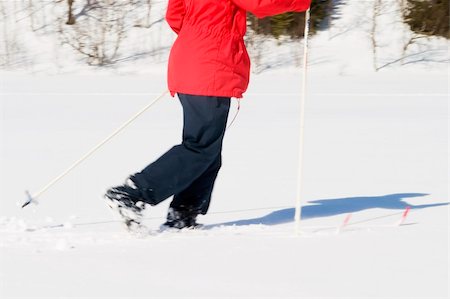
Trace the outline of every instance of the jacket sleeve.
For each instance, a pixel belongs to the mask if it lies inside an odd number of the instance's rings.
[[[167,9],[166,14],[166,20],[169,25],[173,30],[174,32],[178,34],[181,29],[185,13],[185,7],[184,0],[169,0]]]
[[[237,6],[241,8],[254,14],[257,18],[262,18],[279,14],[287,12],[299,12],[306,11],[310,6],[312,0],[232,0]]]

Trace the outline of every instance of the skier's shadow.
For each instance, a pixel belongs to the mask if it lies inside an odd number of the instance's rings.
[[[303,206],[301,211],[302,219],[307,219],[332,216],[351,213],[374,208],[379,208],[393,210],[403,210],[408,206],[412,209],[420,209],[448,205],[448,202],[430,204],[416,205],[411,205],[404,201],[406,198],[419,197],[429,195],[424,193],[400,193],[381,196],[359,197],[354,197],[331,199],[325,199],[310,201],[307,203],[310,205]],[[286,208],[280,210],[274,211],[264,216],[256,218],[239,220],[209,225],[205,228],[211,228],[219,226],[230,226],[234,225],[238,226],[256,224],[273,225],[292,222],[294,218],[295,208]]]

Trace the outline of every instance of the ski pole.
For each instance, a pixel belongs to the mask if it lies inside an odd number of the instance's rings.
[[[294,218],[295,222],[295,226],[296,234],[299,234],[300,230],[301,208],[302,179],[303,153],[304,126],[305,105],[306,95],[307,64],[308,44],[308,40],[310,20],[310,9],[308,9],[305,14],[304,42],[303,61],[303,66],[302,87],[300,107],[300,121],[299,140],[298,173],[297,192]]]
[[[26,202],[22,205],[22,209],[28,205],[32,202],[37,203],[36,199],[40,196],[61,179],[93,154],[105,144],[118,134],[124,129],[128,126],[136,119],[151,107],[167,93],[170,91],[166,90],[154,100],[148,104],[144,107],[128,120],[98,144],[88,152],[75,162],[63,172],[52,180],[39,191],[31,195],[27,190],[26,192],[27,198]]]

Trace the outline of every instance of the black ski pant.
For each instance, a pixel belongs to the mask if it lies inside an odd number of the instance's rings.
[[[173,147],[154,162],[140,172],[133,175],[132,179],[141,192],[145,202],[151,205],[155,205],[173,195],[173,199],[170,206],[177,210],[188,210],[203,214],[207,212],[210,202],[214,183],[221,165],[221,157],[222,143],[225,131],[230,104],[230,97],[201,96],[177,93],[183,109],[183,126],[182,143]]]

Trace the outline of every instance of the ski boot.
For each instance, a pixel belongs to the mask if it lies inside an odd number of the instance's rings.
[[[141,199],[141,194],[139,190],[134,183],[130,177],[126,181],[124,185],[113,187],[107,190],[104,196],[107,200],[107,203],[109,207],[120,215],[125,225],[128,230],[133,230],[136,228],[141,227],[141,222],[143,214],[143,210],[145,209],[145,203]]]
[[[202,225],[197,223],[196,220],[198,213],[194,211],[190,210],[175,210],[174,208],[170,207],[168,211],[167,218],[165,223],[161,225],[161,230],[169,229],[173,228],[179,230],[186,228],[194,229],[202,227]]]

